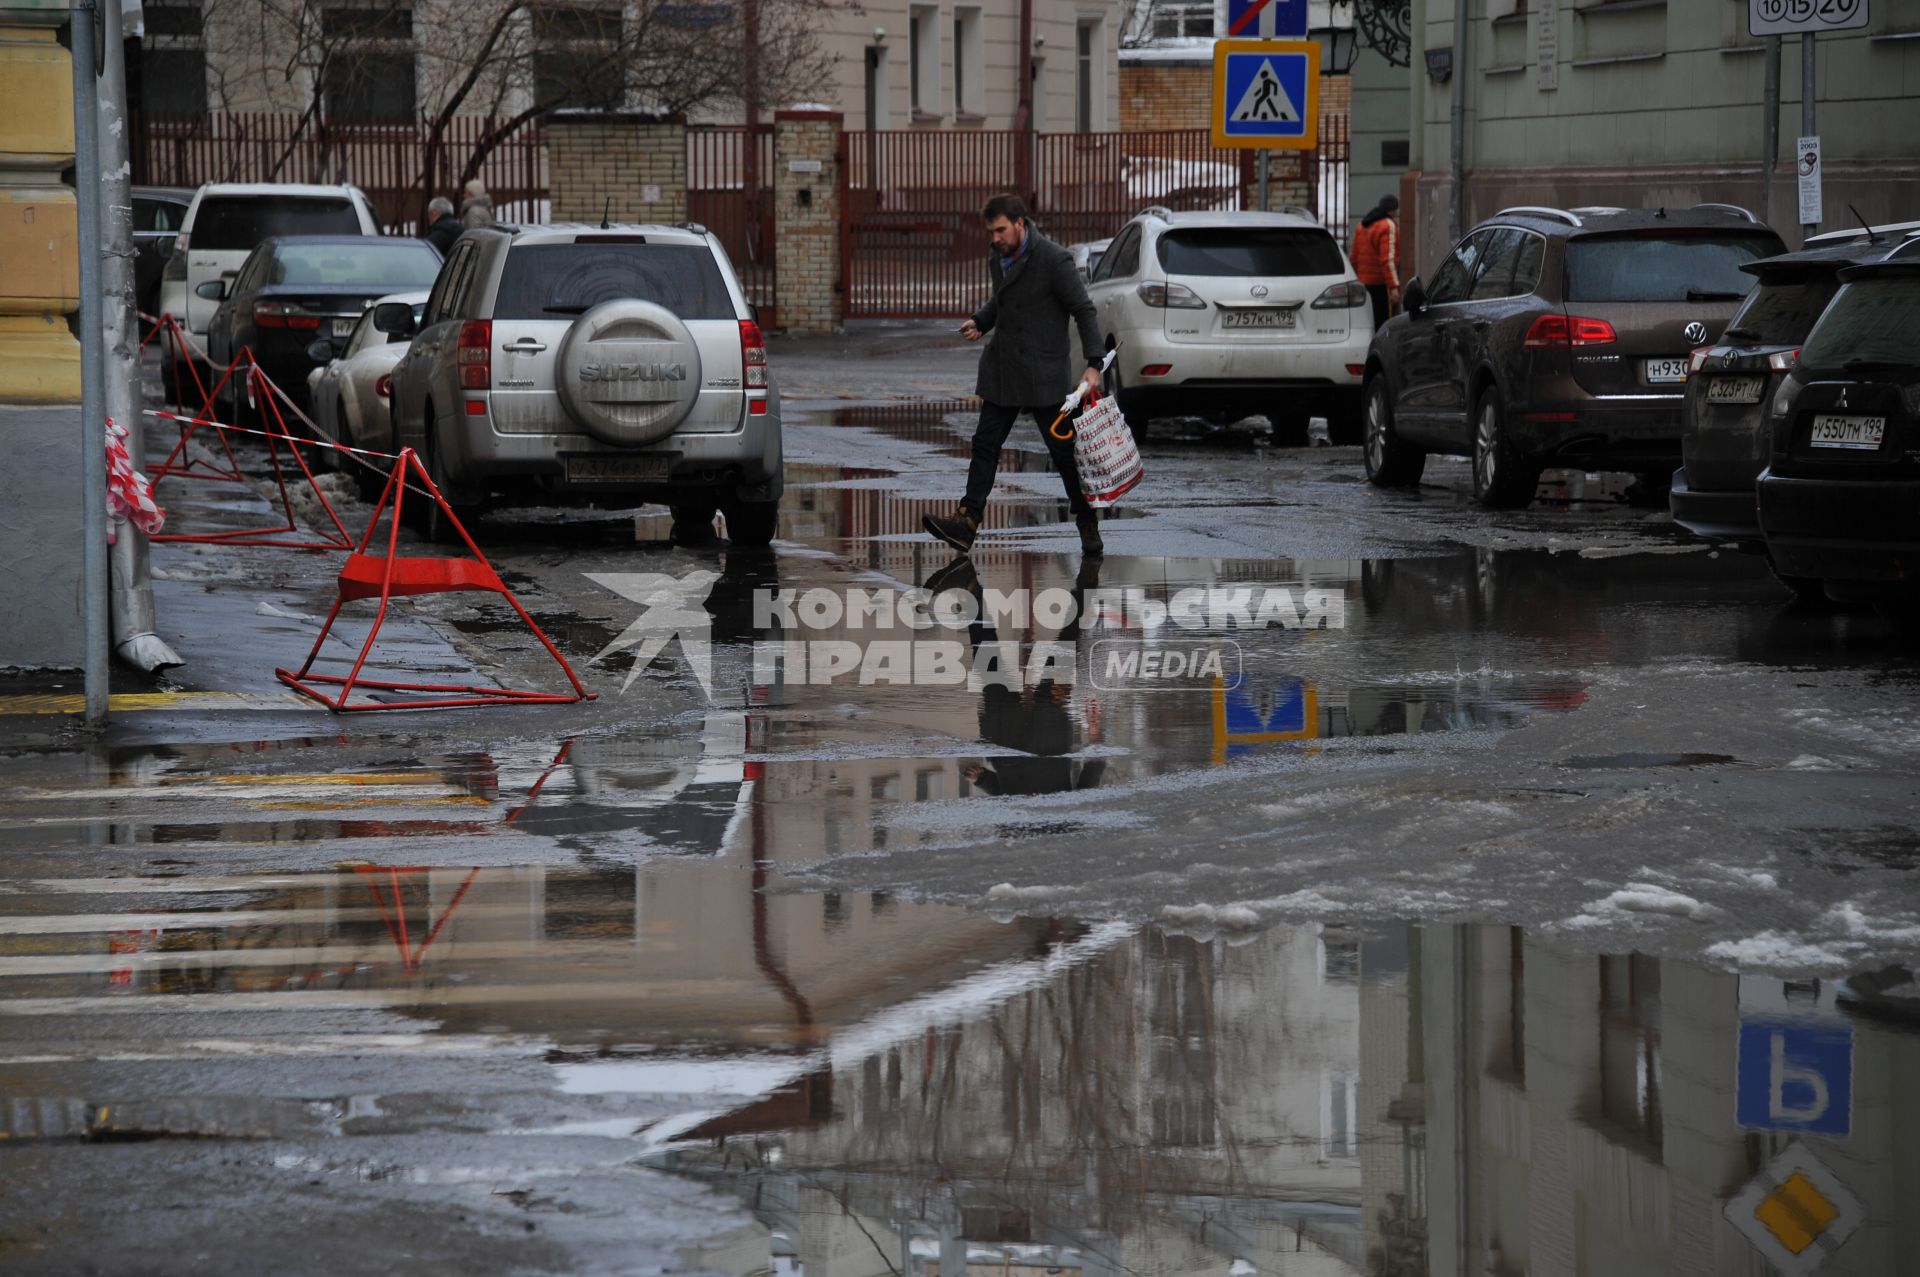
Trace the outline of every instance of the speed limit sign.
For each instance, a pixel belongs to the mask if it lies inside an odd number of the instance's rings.
[[[1800,34],[1863,28],[1869,23],[1869,0],[1749,0],[1749,32],[1755,36]]]

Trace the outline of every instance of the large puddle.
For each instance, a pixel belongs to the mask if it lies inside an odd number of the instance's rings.
[[[219,1038],[220,1067],[396,1048],[419,1059],[544,1055],[548,1092],[540,1118],[494,1113],[495,1134],[592,1136],[630,1142],[633,1156],[736,1195],[749,1222],[686,1253],[693,1271],[763,1274],[1393,1274],[1538,1271],[1550,1265],[1606,1277],[1753,1271],[1766,1245],[1819,1247],[1828,1272],[1886,1277],[1915,1252],[1911,1189],[1920,1151],[1919,1034],[1881,1011],[1891,974],[1842,983],[1750,977],[1639,953],[1586,953],[1506,927],[1294,924],[1235,936],[978,912],[870,894],[768,895],[762,888],[776,855],[748,810],[746,839],[708,856],[610,864],[415,867],[347,861],[309,873],[237,874],[180,859],[139,879],[12,879],[1,925],[0,1010],[16,1043],[0,1074],[12,1096],[80,1095],[72,1138],[351,1138],[406,1095],[334,1097],[270,1073],[247,1085],[287,1088],[300,1105],[211,1097],[159,1105],[144,1087],[194,1099],[194,1060]],[[91,1054],[70,1058],[62,1041],[27,1043],[48,1017],[87,1026]],[[354,1046],[355,1014],[378,1015],[379,1033]],[[418,1031],[395,1048],[396,1022]]]

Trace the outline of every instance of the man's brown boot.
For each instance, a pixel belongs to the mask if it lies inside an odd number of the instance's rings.
[[[978,529],[978,522],[968,511],[962,509],[954,515],[945,517],[930,515],[923,517],[923,528],[930,534],[956,549],[962,555],[970,554]]]
[[[1076,521],[1080,537],[1083,555],[1091,557],[1104,557],[1104,545],[1099,529],[1098,515],[1095,511],[1077,516]]]

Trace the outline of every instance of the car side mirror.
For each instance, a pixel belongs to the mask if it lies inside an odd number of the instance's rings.
[[[202,283],[195,290],[196,295],[204,300],[219,301],[224,300],[227,295],[228,284],[223,280],[215,280]]]
[[[1422,284],[1418,276],[1413,276],[1402,289],[1402,302],[1404,310],[1411,316],[1417,316],[1426,306],[1427,298]]]
[[[334,357],[331,342],[325,338],[318,338],[306,348],[306,355],[317,365],[324,365],[330,363]]]
[[[403,302],[378,303],[374,308],[373,323],[377,331],[398,337],[410,337],[414,331],[413,305]]]

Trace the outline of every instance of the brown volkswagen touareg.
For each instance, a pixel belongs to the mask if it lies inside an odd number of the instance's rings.
[[[1489,508],[1525,506],[1532,500],[1543,468],[1633,472],[1643,501],[1662,504],[1680,453],[1683,401],[1690,351],[1717,338],[1754,280],[1740,266],[1785,251],[1779,236],[1742,209],[1714,204],[1682,209],[1510,208],[1481,223],[1458,243],[1427,282],[1411,279],[1403,292],[1405,310],[1376,333],[1367,358],[1365,458],[1369,480],[1380,486],[1417,484],[1429,453],[1470,456],[1475,499]]]

